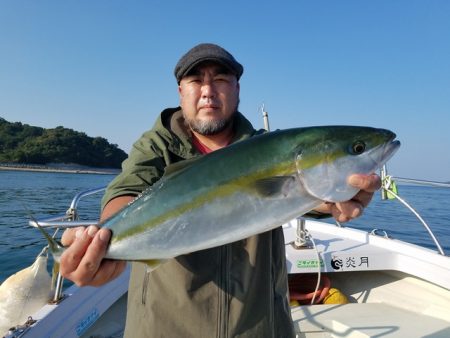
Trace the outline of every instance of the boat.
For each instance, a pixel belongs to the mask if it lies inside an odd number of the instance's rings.
[[[298,338],[334,337],[450,337],[450,259],[429,227],[411,206],[397,194],[394,183],[398,180],[413,183],[450,187],[450,184],[389,177],[383,167],[382,176],[384,197],[388,194],[398,199],[413,212],[424,225],[436,246],[434,250],[389,237],[386,232],[375,229],[369,232],[301,217],[293,220],[283,225],[285,237],[287,265],[289,275],[292,319]],[[38,311],[30,315],[26,323],[19,323],[4,335],[8,338],[81,337],[123,337],[125,323],[127,289],[130,271],[129,267],[116,279],[101,287],[78,287],[73,285],[64,290],[62,276],[58,278],[53,299]],[[103,192],[105,188],[101,187],[77,194],[72,201],[67,213],[39,220],[41,226],[53,228],[63,228],[97,223],[97,221],[78,221],[77,206],[81,199],[90,195]],[[299,289],[309,286],[309,290]]]

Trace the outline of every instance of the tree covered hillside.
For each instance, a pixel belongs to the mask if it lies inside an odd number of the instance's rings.
[[[63,163],[73,163],[86,166],[106,168],[119,168],[121,163],[127,156],[123,150],[119,149],[117,145],[109,143],[105,138],[99,137],[90,137],[83,133],[59,126],[52,129],[48,129],[32,126],[18,122],[9,122],[0,117],[0,162],[34,164]]]

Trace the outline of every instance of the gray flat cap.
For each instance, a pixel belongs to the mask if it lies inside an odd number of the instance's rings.
[[[194,47],[181,57],[174,70],[174,74],[179,84],[181,79],[189,73],[194,67],[203,62],[210,61],[218,63],[228,68],[231,72],[235,74],[238,81],[243,73],[243,66],[238,62],[235,59],[228,51],[217,45],[209,43],[203,43]]]

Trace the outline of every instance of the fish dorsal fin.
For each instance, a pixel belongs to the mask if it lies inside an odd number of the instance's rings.
[[[275,176],[271,177],[262,179],[255,181],[254,186],[253,186],[256,191],[260,195],[264,197],[272,197],[280,194],[287,195],[287,186],[296,179],[292,176]]]
[[[171,164],[165,168],[164,175],[165,177],[170,176],[176,173],[179,173],[183,171],[193,165],[200,157],[196,157],[194,158],[193,158],[181,161]]]

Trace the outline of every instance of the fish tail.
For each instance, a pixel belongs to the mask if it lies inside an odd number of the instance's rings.
[[[58,241],[48,234],[48,232],[41,226],[37,220],[33,215],[29,209],[27,209],[24,205],[24,208],[27,212],[34,224],[43,235],[47,241],[48,243],[48,247],[53,256],[54,260],[58,263],[61,254],[64,249],[64,248]]]
[[[59,258],[62,252],[63,248],[63,246],[56,240],[51,236],[48,233],[42,226],[40,226],[37,220],[33,218],[33,221],[37,228],[38,228],[45,238],[47,240],[49,249],[52,254],[55,261],[59,263]]]

